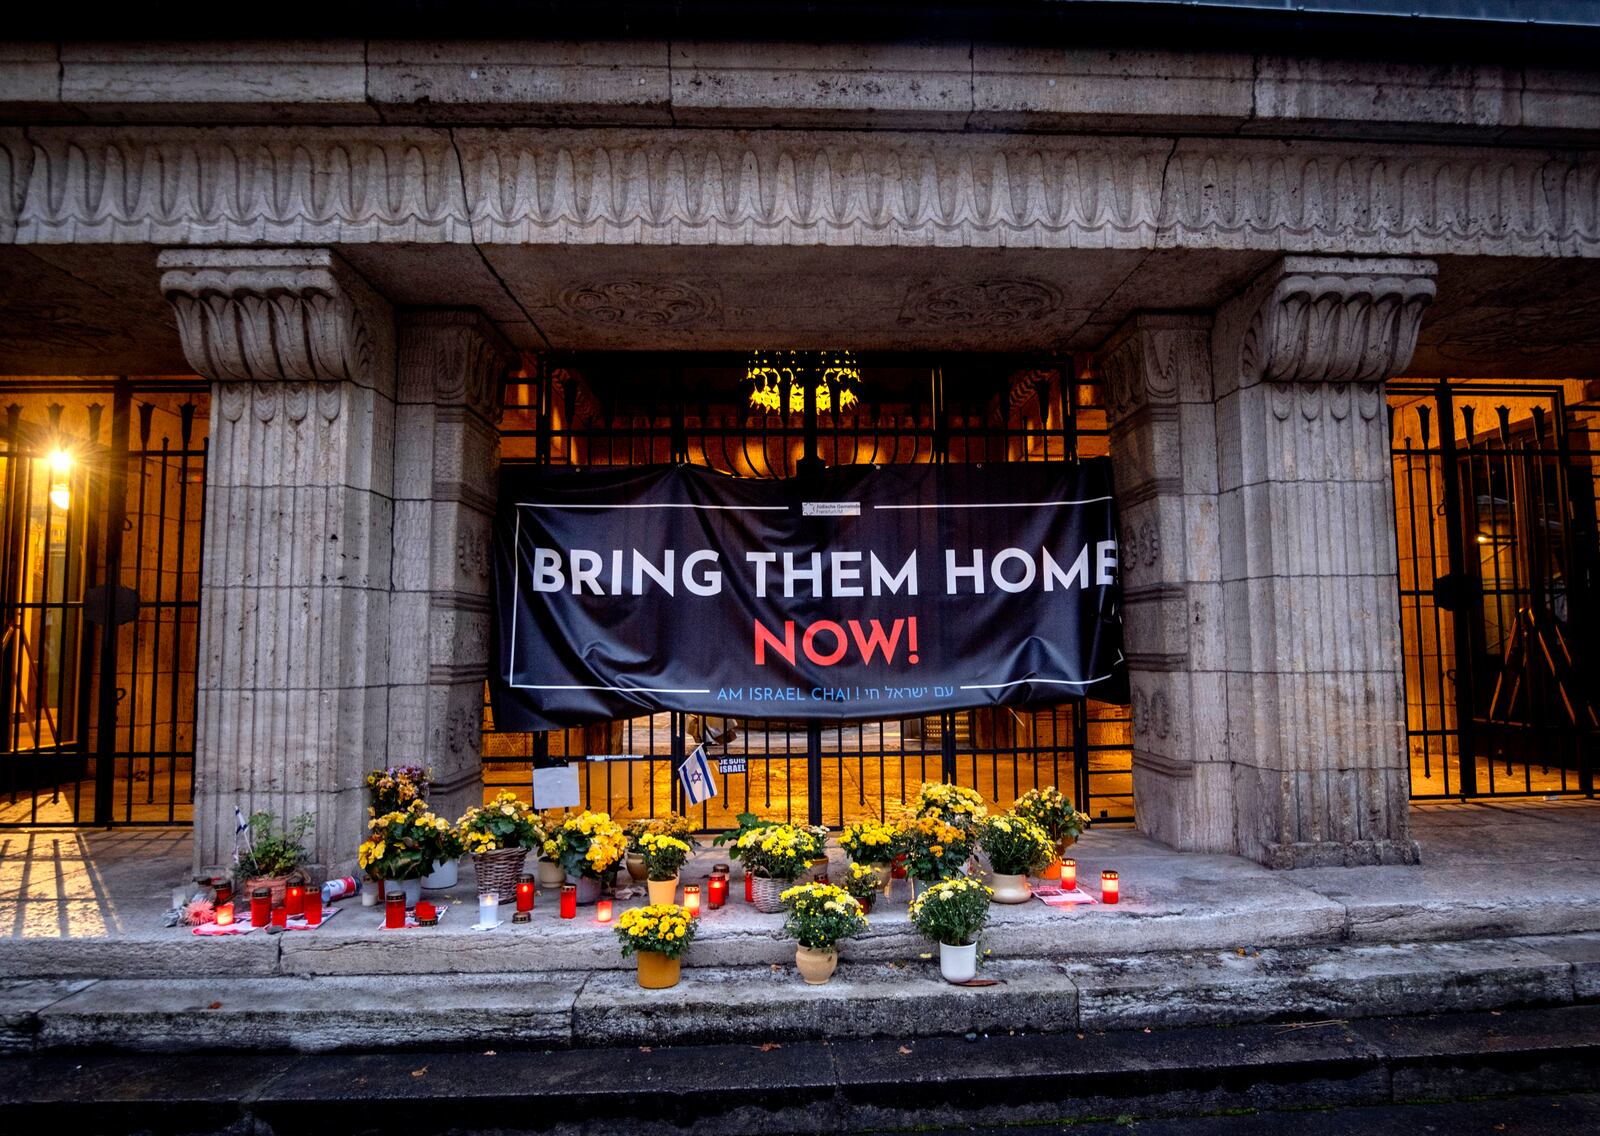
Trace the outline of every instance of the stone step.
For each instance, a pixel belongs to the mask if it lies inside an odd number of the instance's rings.
[[[643,1135],[895,1130],[1081,1122],[1095,1118],[1120,1117],[1125,1132],[1133,1121],[1291,1109],[1287,1123],[1298,1131],[1317,1131],[1315,1108],[1391,1105],[1420,1099],[1444,1101],[1525,1093],[1591,1093],[1600,1088],[1600,1005],[1277,1025],[1132,1031],[1081,1031],[1048,1040],[1029,1035],[885,1040],[785,1041],[775,1044],[671,1045],[669,1028],[648,1048],[531,1051],[504,1043],[478,1050],[334,1055],[48,1053],[0,1060],[0,1111],[13,1131],[206,1132],[403,1131],[416,1134],[483,1130],[572,1134],[626,1130]]]
[[[72,1048],[338,1051],[513,1044],[573,1047],[887,1037],[928,1037],[1009,1032],[1059,1035],[1091,1030],[1251,1023],[1569,1004],[1595,997],[1600,984],[1600,935],[1541,939],[1153,953],[1072,961],[1001,959],[984,968],[995,986],[955,987],[942,982],[932,956],[902,962],[846,961],[829,984],[811,988],[800,981],[791,964],[686,968],[680,985],[668,991],[641,991],[632,973],[618,970],[458,975],[111,979],[75,983],[23,981],[0,986],[0,1018],[11,1050]]]

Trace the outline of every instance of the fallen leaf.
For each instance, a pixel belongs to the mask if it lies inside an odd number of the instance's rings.
[[[216,1010],[222,1008],[223,1004],[219,1001],[208,1004],[207,1010]]]
[[[782,1048],[781,1044],[769,1042],[767,1043],[763,1043],[758,1047],[761,1052],[770,1052]]]
[[[419,1078],[424,1076],[428,1070],[428,1066],[424,1066],[411,1072],[411,1076],[415,1078]]]
[[[1146,1026],[1143,1030],[1143,1033],[1148,1034],[1152,1033],[1152,1029]]]
[[[933,954],[930,952],[925,952],[920,954],[920,959],[928,960],[933,958]]]
[[[897,1049],[899,1053],[905,1055],[910,1055],[913,1051],[909,1046],[901,1046]]]
[[[646,1046],[638,1046],[639,1052],[645,1053],[649,1053],[653,1051],[652,1047]]]

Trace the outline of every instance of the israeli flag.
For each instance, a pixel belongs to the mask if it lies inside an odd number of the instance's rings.
[[[687,802],[691,805],[697,805],[718,795],[718,789],[714,775],[702,745],[698,745],[679,768],[678,773]]]

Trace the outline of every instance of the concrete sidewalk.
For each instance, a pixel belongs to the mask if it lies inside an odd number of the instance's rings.
[[[803,988],[792,972],[794,944],[780,936],[781,917],[758,914],[740,900],[703,916],[681,988],[667,997],[639,994],[611,933],[587,908],[573,921],[558,920],[553,895],[542,894],[531,926],[472,932],[476,909],[470,869],[447,901],[455,904],[438,929],[385,932],[380,910],[349,902],[319,931],[207,940],[160,924],[171,888],[188,877],[187,835],[176,832],[39,832],[4,836],[0,875],[0,1014],[12,1047],[67,1045],[337,1048],[352,1044],[471,1044],[472,1007],[490,1004],[513,1011],[494,1026],[530,1044],[633,1044],[641,1024],[704,1040],[751,1038],[776,1029],[817,1037],[945,1033],[1011,1026],[1049,1032],[1158,1024],[1254,1021],[1303,1014],[1337,1016],[1579,1002],[1600,996],[1600,805],[1592,801],[1433,805],[1415,810],[1423,865],[1271,872],[1235,857],[1175,854],[1128,830],[1093,830],[1076,849],[1081,878],[1095,891],[1102,866],[1121,872],[1124,900],[1113,908],[995,907],[985,945],[1003,986],[967,991],[940,984],[929,949],[906,921],[904,887],[876,907],[869,935],[844,945],[841,973],[827,988]],[[413,996],[432,1014],[428,1024],[394,1010]],[[685,879],[703,876],[716,855],[698,856]]]

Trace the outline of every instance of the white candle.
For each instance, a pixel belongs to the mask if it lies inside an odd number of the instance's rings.
[[[498,896],[494,893],[485,893],[479,895],[479,925],[487,927],[495,925],[498,921]]]

